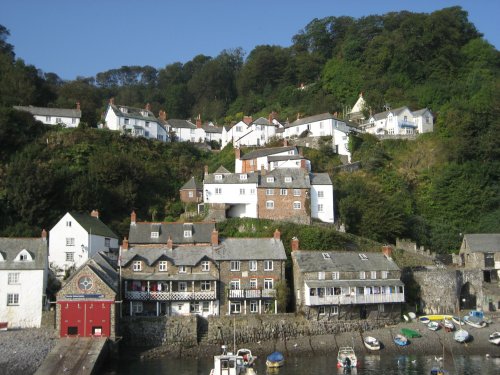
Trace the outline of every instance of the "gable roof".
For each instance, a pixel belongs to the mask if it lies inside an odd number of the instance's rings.
[[[332,119],[340,121],[342,121],[343,120],[339,120],[331,114],[329,113],[324,113],[316,115],[300,118],[285,126],[285,128],[288,128],[301,125],[324,120]]]
[[[292,252],[292,256],[296,261],[297,266],[301,272],[314,272],[337,271],[349,272],[370,271],[389,271],[400,270],[398,266],[391,260],[381,253],[363,253],[367,259],[363,261],[360,257],[358,252],[314,251],[297,250]],[[329,258],[325,260],[323,253],[329,254]]]
[[[500,252],[500,234],[496,233],[497,234],[465,234],[463,240],[467,247],[471,252]]]
[[[250,172],[248,173],[228,173],[223,175],[223,179],[215,179],[215,175],[221,173],[217,173],[205,175],[204,184],[247,184],[252,183],[257,184],[259,176],[257,172]],[[247,178],[243,179],[239,176],[246,175]]]
[[[212,231],[215,229],[215,223],[211,222],[183,223],[178,222],[174,223],[159,222],[155,223],[149,222],[139,222],[130,225],[129,234],[129,244],[166,244],[170,236],[174,244],[191,244],[210,243]],[[191,230],[192,237],[184,237],[184,230]],[[152,232],[158,232],[158,237],[154,238],[150,237]]]
[[[259,117],[259,118],[252,122],[251,124],[261,125],[268,126],[277,126],[274,123],[270,122],[269,121],[269,120],[263,117]]]
[[[286,260],[286,253],[282,241],[274,238],[229,238],[222,240],[220,245],[216,250],[216,254],[215,258],[222,261],[227,260]]]
[[[191,179],[186,182],[180,189],[181,190],[193,190],[193,189],[197,190],[201,190],[202,188],[202,184],[193,177],[191,177]]]
[[[144,109],[138,108],[121,105],[109,104],[109,108],[114,112],[117,117],[122,117],[138,119],[146,121],[155,122],[160,123],[151,110]],[[127,111],[127,113],[122,112],[119,108],[125,108]],[[146,112],[147,116],[142,113]]]
[[[362,112],[366,107],[366,103],[363,97],[363,95],[361,92],[355,104],[352,108],[349,114],[353,114]]]
[[[47,256],[48,254],[47,241],[41,238],[4,238],[0,238],[0,252],[2,255],[3,261],[0,260],[0,270],[42,270],[46,269],[48,263]],[[15,259],[22,250],[27,250],[33,259],[32,261],[15,261]]]
[[[118,236],[98,218],[97,218],[85,213],[70,212],[69,214],[90,234],[97,235],[105,237],[109,237],[118,239]]]
[[[23,106],[14,106],[14,109],[31,113],[32,115],[45,116],[62,117],[77,118],[81,118],[81,110],[77,109],[50,108],[43,107]]]
[[[429,112],[432,116],[432,112],[429,109],[425,108],[419,110],[412,112],[412,113],[414,117],[422,116],[425,112]]]
[[[227,170],[224,166],[221,165],[214,173],[217,174],[230,174],[231,172]]]
[[[170,119],[165,122],[173,128],[182,128],[195,129],[196,127],[197,126],[188,120],[178,119]]]
[[[289,151],[294,150],[298,153],[296,146],[287,146],[285,147],[280,147],[268,148],[258,149],[245,154],[241,156],[240,160],[249,160],[258,158],[275,154],[277,154]]]
[[[307,171],[301,168],[278,168],[264,174],[260,176],[259,188],[287,188],[306,189],[311,187],[309,175]],[[291,182],[286,182],[284,178],[291,177]],[[274,177],[274,181],[270,182],[268,181],[268,177]]]
[[[388,110],[383,112],[377,113],[371,116],[372,117],[376,120],[379,120],[387,118],[387,116],[391,113],[394,115],[398,116],[400,114],[404,111],[407,110],[411,112],[407,106],[403,106],[395,109]]]
[[[332,182],[328,174],[329,173],[310,173],[310,177],[311,185],[332,185]]]

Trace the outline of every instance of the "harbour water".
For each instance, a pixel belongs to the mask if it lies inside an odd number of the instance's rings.
[[[162,358],[145,360],[129,358],[111,363],[100,375],[108,375],[156,374],[169,375],[209,375],[214,361],[206,358],[202,359],[187,358],[183,359],[171,358]],[[351,374],[361,375],[372,374],[397,375],[429,374],[433,366],[440,365],[435,356],[402,355],[382,353],[374,355],[358,355],[358,368],[352,370]],[[290,375],[305,375],[344,374],[343,370],[336,367],[336,352],[329,355],[315,355],[286,358],[286,363],[282,368],[268,372],[265,366],[265,359],[257,358],[256,365],[257,374]],[[500,371],[500,352],[497,356],[457,356],[445,360],[444,367],[449,374],[472,375],[480,374],[485,375],[498,375]]]

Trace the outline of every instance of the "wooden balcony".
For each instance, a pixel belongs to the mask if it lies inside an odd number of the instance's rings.
[[[276,298],[276,289],[236,289],[234,290],[228,290],[228,299],[250,299],[271,298]]]

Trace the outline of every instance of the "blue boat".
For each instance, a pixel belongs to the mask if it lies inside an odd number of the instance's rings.
[[[404,336],[400,334],[398,334],[394,337],[394,341],[396,345],[401,346],[405,346],[409,344],[408,339]]]
[[[266,365],[269,368],[275,368],[283,366],[285,360],[283,354],[280,352],[274,352],[267,356]]]

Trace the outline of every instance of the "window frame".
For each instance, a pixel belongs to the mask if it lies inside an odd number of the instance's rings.
[[[258,270],[258,264],[257,260],[250,260],[249,263],[249,271],[253,271],[253,272]]]
[[[132,271],[134,272],[138,272],[142,271],[142,261],[138,260],[134,261],[133,260],[132,267]]]
[[[19,285],[20,283],[20,272],[9,272],[8,275],[8,285]]]
[[[231,260],[230,263],[230,271],[237,272],[241,271],[241,261],[235,260]]]
[[[201,271],[204,272],[209,272],[210,270],[210,262],[208,261],[202,261],[201,264]]]
[[[159,261],[158,266],[159,273],[160,272],[167,272],[168,270],[168,261]]]
[[[19,306],[19,303],[20,297],[19,293],[7,293],[7,306]]]
[[[273,260],[264,260],[264,271],[273,271],[274,269],[274,264]]]

